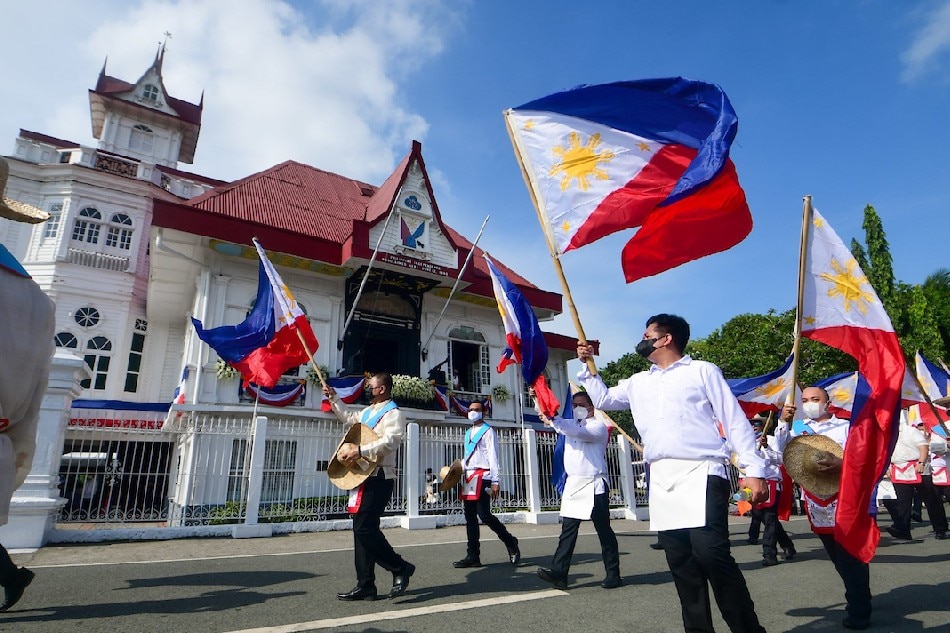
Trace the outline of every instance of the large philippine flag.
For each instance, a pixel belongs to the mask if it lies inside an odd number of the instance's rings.
[[[250,381],[271,389],[286,370],[307,362],[319,346],[306,316],[268,258],[260,243],[254,240],[260,259],[258,294],[254,306],[243,323],[223,326],[206,330],[197,319],[192,318],[197,335],[217,352],[219,356],[240,372],[246,386]]]
[[[946,397],[950,388],[950,374],[939,368],[933,363],[923,356],[919,350],[915,353],[915,367],[917,376],[924,390],[931,400],[935,400]]]
[[[575,249],[623,229],[641,227],[623,249],[621,262],[628,283],[732,247],[748,235],[752,227],[751,214],[728,151],[738,130],[738,119],[725,93],[716,85],[677,77],[584,86],[544,97],[505,112],[508,126],[553,242],[559,254]]]
[[[860,373],[869,385],[870,394],[864,403],[854,403],[849,434],[845,448],[834,537],[847,551],[866,563],[873,557],[880,536],[877,526],[868,512],[874,487],[887,468],[892,442],[892,421],[897,418],[906,363],[892,324],[879,299],[855,259],[821,215],[815,211],[808,229],[807,253],[801,329],[802,335],[848,353],[857,360]]]
[[[792,363],[794,356],[790,355],[781,367],[766,374],[750,378],[731,379],[727,380],[733,395],[737,398],[744,413],[749,417],[763,411],[778,411],[792,393],[793,382],[792,373]],[[794,404],[800,399],[800,392],[796,389]]]
[[[542,412],[549,417],[556,415],[559,407],[558,400],[545,381],[543,373],[548,359],[548,349],[534,311],[519,289],[503,274],[489,257],[485,255],[499,312],[505,329],[507,346],[497,367],[497,372],[501,373],[511,363],[520,363],[523,380],[534,389],[537,402]]]

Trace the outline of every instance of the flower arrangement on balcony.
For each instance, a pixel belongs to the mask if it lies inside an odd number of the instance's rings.
[[[216,376],[219,381],[229,381],[235,379],[238,375],[239,372],[232,366],[222,359],[220,357],[216,363]]]
[[[307,365],[306,373],[305,375],[307,382],[311,385],[319,385],[320,383],[318,376],[312,365]],[[328,367],[322,364],[318,366],[321,373],[325,379],[330,378],[330,373]]]
[[[492,389],[492,395],[493,401],[498,403],[503,404],[509,400],[511,396],[510,392],[506,386],[501,384],[497,384]]]
[[[434,402],[433,388],[429,382],[422,378],[406,375],[396,374],[392,376],[393,382],[392,397],[398,404],[415,408],[431,408]]]

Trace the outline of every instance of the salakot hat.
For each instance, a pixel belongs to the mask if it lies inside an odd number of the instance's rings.
[[[439,477],[442,480],[440,484],[440,491],[445,492],[455,487],[461,479],[463,470],[461,459],[456,459],[451,465],[442,467]]]
[[[364,482],[371,474],[378,460],[372,460],[366,457],[362,457],[355,463],[342,462],[339,458],[340,449],[346,444],[363,445],[379,439],[378,435],[366,425],[357,423],[349,429],[335,451],[327,467],[327,476],[334,485],[343,490],[351,490]]]
[[[19,202],[3,196],[0,200],[0,216],[9,219],[16,221],[30,223],[37,223],[45,221],[49,218],[49,214],[42,210],[31,205]],[[5,158],[0,157],[0,193],[5,191],[9,173],[9,166]]]
[[[950,407],[950,396],[945,397],[933,400],[933,404],[943,407]]]
[[[797,437],[791,440],[783,451],[783,463],[790,477],[803,488],[811,494],[824,498],[831,497],[840,490],[840,473],[823,473],[818,470],[817,461],[830,454],[839,458],[843,458],[843,451],[840,445],[828,436],[810,434]]]

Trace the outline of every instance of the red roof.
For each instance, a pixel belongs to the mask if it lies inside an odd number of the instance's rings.
[[[168,104],[184,122],[201,126],[202,106],[171,97],[162,85],[163,91]],[[96,87],[92,92],[108,98],[132,92],[136,85],[101,73],[98,79]],[[130,105],[141,107],[160,114],[161,112],[129,102]]]
[[[578,337],[574,336],[573,337],[555,333],[548,332],[544,332],[544,338],[548,347],[551,348],[573,352],[576,352]],[[587,342],[594,347],[594,354],[599,355],[599,341],[595,340],[591,340]]]
[[[380,188],[368,184],[293,161],[288,161],[242,179],[216,188],[186,202],[155,201],[153,223],[157,226],[175,229],[240,244],[249,244],[252,237],[259,237],[267,249],[343,266],[352,258],[369,259],[373,249],[369,242],[369,230],[386,217],[415,158],[424,172],[420,143],[414,142],[411,150]],[[561,296],[538,288],[500,262],[496,262],[513,283],[519,286],[532,306],[556,312],[561,311]],[[493,298],[490,278],[481,250],[478,249],[462,280],[469,283],[464,292]],[[434,216],[446,237],[460,253],[467,254],[472,245],[457,232],[444,224],[430,189]],[[454,268],[465,260],[463,254]]]
[[[61,149],[72,148],[76,148],[80,147],[80,144],[75,142],[65,140],[39,133],[30,131],[24,129],[20,129],[20,137],[31,140],[34,140],[41,143],[48,144]]]

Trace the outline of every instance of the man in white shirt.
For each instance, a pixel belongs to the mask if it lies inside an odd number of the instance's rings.
[[[837,505],[837,493],[830,499],[819,498],[803,489],[802,497],[812,529],[819,537],[844,584],[847,616],[842,623],[846,628],[860,630],[870,626],[871,601],[869,565],[854,557],[834,539],[834,517]],[[823,387],[811,386],[802,390],[802,412],[806,418],[793,422],[796,406],[785,405],[775,432],[778,448],[783,451],[790,437],[806,434],[826,435],[845,449],[851,421],[837,418],[829,410],[830,397]],[[842,459],[830,454],[816,463],[820,472],[841,474]]]
[[[892,454],[890,476],[896,496],[893,513],[894,524],[887,528],[887,532],[898,541],[911,541],[911,513],[915,491],[919,492],[921,499],[928,510],[928,517],[935,532],[935,538],[939,540],[947,540],[948,523],[942,500],[938,497],[933,485],[930,467],[930,442],[922,431],[910,424],[902,410],[899,427],[899,435]]]
[[[402,443],[406,430],[406,418],[392,399],[392,377],[387,373],[377,373],[367,381],[366,390],[370,394],[371,404],[359,413],[349,411],[332,387],[323,387],[337,418],[349,427],[357,423],[365,424],[378,435],[378,439],[370,443],[358,445],[338,457],[344,462],[355,461],[362,456],[378,464],[351,497],[350,511],[353,515],[354,554],[358,585],[349,591],[338,593],[337,598],[346,601],[376,599],[375,568],[377,564],[393,574],[393,585],[388,597],[393,598],[405,592],[416,567],[395,552],[380,529],[380,519],[392,496],[396,479],[396,452]]]
[[[689,325],[681,316],[661,314],[649,318],[636,351],[654,363],[649,370],[635,374],[608,389],[599,376],[592,375],[586,366],[578,375],[598,409],[615,410],[629,407],[644,442],[644,458],[650,465],[649,501],[652,530],[657,530],[678,592],[685,631],[713,632],[709,594],[710,583],[723,618],[733,633],[763,633],[744,578],[729,550],[728,503],[731,486],[726,469],[733,447],[747,473],[745,484],[752,492],[751,502],[764,501],[767,491],[764,477],[765,463],[756,451],[753,431],[718,367],[708,362],[693,360],[683,352],[689,339]],[[583,364],[593,355],[593,348],[582,340],[578,345],[578,358]]]
[[[769,489],[768,499],[762,503],[753,505],[751,513],[754,521],[758,520],[762,527],[763,566],[773,566],[778,564],[777,547],[782,547],[785,560],[795,559],[797,552],[779,517],[780,507],[783,496],[791,494],[791,490],[785,490],[782,485],[782,455],[778,448],[778,441],[775,435],[764,433],[763,419],[752,419],[754,431],[760,436],[757,442],[758,451],[766,462],[765,478]]]
[[[567,477],[561,503],[561,534],[550,568],[539,567],[538,576],[560,589],[566,589],[571,560],[582,520],[591,519],[600,541],[606,576],[601,585],[605,590],[622,586],[617,538],[610,525],[607,477],[606,448],[609,438],[609,428],[596,417],[592,400],[586,392],[579,392],[572,397],[573,416],[570,420],[559,417],[551,419],[541,414],[542,421],[561,435],[565,436],[563,462]]]
[[[517,566],[521,556],[518,541],[491,511],[491,500],[498,497],[500,489],[500,472],[496,433],[483,419],[483,406],[481,402],[475,401],[470,404],[468,415],[473,426],[466,431],[463,461],[464,470],[461,495],[466,523],[467,543],[467,552],[464,558],[452,564],[457,568],[481,567],[480,554],[480,534],[479,519],[497,535],[506,546],[510,563]]]

